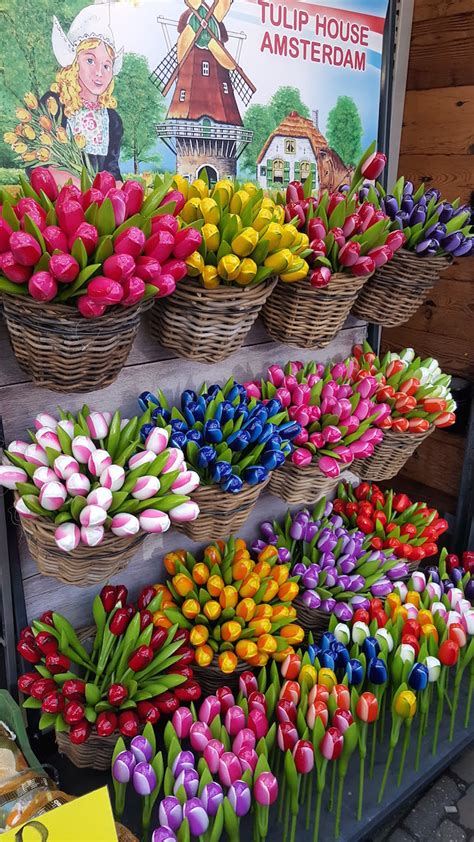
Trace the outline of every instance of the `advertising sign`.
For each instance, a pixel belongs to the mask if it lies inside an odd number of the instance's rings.
[[[334,187],[348,177],[361,152],[378,133],[383,33],[389,0],[328,0],[323,4],[293,0],[113,0],[86,5],[80,0],[13,0],[0,8],[0,57],[0,126],[4,140],[0,145],[0,181],[8,180],[8,170],[41,165],[53,167],[59,181],[78,176],[84,163],[92,171],[106,168],[119,180],[133,173],[174,170],[192,180],[205,168],[211,182],[229,175],[258,180],[261,186],[270,188],[312,175],[314,187]]]

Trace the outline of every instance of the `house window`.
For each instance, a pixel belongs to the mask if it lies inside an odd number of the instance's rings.
[[[266,177],[266,166],[260,166],[260,176],[265,177]]]
[[[306,180],[311,173],[311,166],[310,162],[306,161],[301,161],[300,172],[300,177],[301,181],[302,181]]]
[[[226,94],[230,93],[229,92],[229,88],[228,83],[224,81],[222,84],[223,86],[223,92]]]
[[[285,154],[289,154],[292,155],[296,154],[296,140],[293,138],[287,138],[289,139],[285,139],[284,147],[285,151]]]
[[[275,159],[273,162],[273,183],[283,183],[284,179],[284,161],[280,159]]]
[[[179,100],[180,102],[184,102],[185,101],[186,93],[185,89],[181,89],[180,92],[179,96]]]
[[[202,61],[201,69],[202,75],[202,76],[207,77],[209,77],[210,73],[210,66],[208,61]]]

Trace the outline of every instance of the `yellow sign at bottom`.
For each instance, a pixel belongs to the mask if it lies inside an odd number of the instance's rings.
[[[75,799],[57,808],[32,819],[20,827],[9,831],[1,836],[2,842],[117,842],[117,835],[107,787],[103,787],[84,796]]]

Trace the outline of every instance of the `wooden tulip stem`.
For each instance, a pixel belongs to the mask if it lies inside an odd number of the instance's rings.
[[[283,812],[286,798],[286,778],[284,775],[281,794],[281,798],[279,800],[279,804],[278,815],[277,819],[280,824],[283,819]]]
[[[375,753],[377,738],[377,734],[378,720],[376,720],[374,724],[372,735],[371,752],[370,759],[369,774],[369,778],[372,779],[374,770],[375,758]]]
[[[400,787],[403,775],[404,768],[406,757],[407,752],[410,740],[411,728],[411,720],[405,720],[405,731],[403,743],[398,776],[397,781],[397,786]]]
[[[289,826],[290,804],[290,794],[288,793],[286,798],[285,809],[284,823],[283,838],[286,839],[288,835]]]
[[[454,732],[456,716],[457,709],[459,701],[460,687],[462,675],[462,670],[456,676],[454,687],[454,691],[451,714],[450,723],[449,737],[449,741],[452,742],[454,736]]]
[[[381,785],[378,797],[378,804],[382,801],[385,789],[390,768],[393,758],[394,754],[395,746],[390,746],[385,767]]]
[[[313,838],[313,842],[318,842],[319,836],[319,829],[321,810],[323,791],[318,791],[316,803],[315,823],[314,828]]]
[[[340,824],[342,808],[342,804],[344,784],[345,775],[339,775],[338,788],[337,802],[336,811],[335,834],[335,838],[338,839],[340,834]]]
[[[444,696],[445,684],[447,668],[442,665],[438,688],[438,699],[437,704],[434,730],[433,735],[432,754],[435,755],[437,751],[440,725],[443,712],[444,702]]]
[[[328,806],[328,811],[332,812],[334,804],[335,783],[336,779],[336,771],[337,761],[333,761],[332,764],[331,774],[330,791],[329,801]]]
[[[365,764],[365,758],[366,756],[365,753],[360,755],[359,762],[359,786],[358,797],[357,820],[359,821],[361,820],[363,804],[364,788]]]
[[[420,719],[418,735],[417,741],[417,745],[415,761],[415,771],[418,771],[420,763],[421,751],[422,743],[425,732],[425,720],[427,715],[423,712]]]
[[[295,842],[297,814],[293,814],[292,817],[291,825],[290,838],[290,842]]]
[[[380,732],[380,742],[383,742],[384,738],[385,721],[386,709],[386,703],[387,695],[388,694],[384,693],[382,701],[381,725]]]
[[[308,785],[307,799],[306,810],[306,820],[305,824],[306,830],[309,830],[310,824],[311,811],[312,803],[313,787],[314,771],[311,771],[310,775],[308,776],[309,780]]]

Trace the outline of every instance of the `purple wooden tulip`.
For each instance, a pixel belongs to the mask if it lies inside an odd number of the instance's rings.
[[[143,762],[147,763],[150,762],[153,756],[153,749],[147,738],[141,735],[138,735],[131,740],[130,749],[134,755],[138,763]]]
[[[337,543],[337,538],[330,529],[326,528],[322,530],[322,531],[317,544],[318,549],[323,553],[328,553],[333,550]]]
[[[183,769],[188,768],[194,768],[195,764],[195,759],[194,754],[190,751],[181,751],[177,756],[174,761],[172,767],[173,776],[177,777]]]
[[[306,565],[301,562],[297,562],[293,567],[291,572],[293,577],[294,576],[302,576],[306,574],[307,570]]]
[[[304,539],[307,543],[311,543],[318,531],[319,527],[317,523],[310,521],[306,526],[305,530]]]
[[[341,602],[337,604],[334,609],[334,613],[338,619],[343,622],[349,622],[352,618],[354,612],[352,608],[346,603]]]
[[[387,577],[384,577],[372,585],[370,589],[373,596],[376,597],[384,597],[388,595],[392,591],[393,587],[390,581]]]
[[[183,809],[183,819],[187,819],[192,837],[193,836],[198,837],[205,833],[209,826],[209,817],[204,807],[200,798],[194,797],[185,802]]]
[[[112,768],[112,775],[115,780],[122,784],[127,784],[131,779],[137,761],[134,755],[131,751],[122,751],[117,756],[114,761]]]
[[[310,590],[308,590],[303,592],[302,599],[303,603],[311,610],[315,610],[321,606],[321,599],[318,594]]]
[[[336,530],[341,529],[343,526],[343,522],[344,524],[342,517],[339,515],[332,515],[330,518],[330,523],[332,523],[335,529]],[[345,530],[343,530],[341,534],[345,534]]]
[[[212,818],[216,815],[220,805],[223,803],[224,795],[221,785],[216,782],[210,782],[204,786],[200,797],[203,806],[208,816]]]
[[[273,525],[269,522],[262,522],[260,525],[260,530],[265,540],[269,543],[276,543],[277,537],[274,532]]]
[[[278,558],[280,563],[288,563],[291,559],[291,554],[290,550],[284,547],[282,547],[278,549]]]
[[[230,786],[227,795],[228,799],[236,815],[239,817],[245,816],[249,812],[251,805],[251,793],[249,787],[244,781],[239,780]]]
[[[361,590],[365,589],[365,578],[360,575],[355,574],[351,576],[351,590],[357,592]]]
[[[320,563],[321,569],[325,570],[331,568],[335,566],[335,555],[331,552],[323,552],[320,558]]]
[[[267,545],[265,541],[261,539],[257,539],[259,540],[255,540],[252,544],[252,550],[257,554],[263,550]]]
[[[181,826],[183,815],[182,807],[178,799],[174,796],[166,796],[161,802],[159,808],[159,820],[161,824],[170,827],[173,831],[177,831]]]
[[[320,608],[324,611],[328,613],[332,613],[337,603],[335,599],[333,598],[329,598],[321,601]]]
[[[314,589],[318,585],[319,577],[318,572],[313,569],[313,565],[310,565],[302,576],[301,581],[302,586],[307,589]]]
[[[366,597],[358,595],[354,595],[351,599],[350,602],[355,611],[360,608],[365,610],[369,610],[370,606],[370,600]]]
[[[335,587],[338,581],[338,575],[334,568],[327,568],[326,573],[326,578],[324,583],[324,587],[331,588]]]
[[[155,771],[149,762],[140,762],[134,767],[132,780],[135,791],[140,795],[144,797],[150,795],[156,787],[157,781]]]
[[[390,580],[394,581],[402,578],[408,575],[409,569],[408,564],[403,562],[399,562],[387,571],[387,575]]]
[[[347,554],[340,557],[338,561],[338,565],[341,572],[344,575],[350,574],[354,569],[356,565],[353,556]]]
[[[296,520],[294,520],[290,528],[290,537],[294,540],[302,540],[304,535],[305,525]]]
[[[166,826],[161,827],[157,828],[152,832],[151,842],[177,842],[177,838],[174,832],[171,828]]]
[[[349,576],[344,574],[338,576],[337,584],[345,590],[349,590],[351,584],[351,580]]]
[[[472,251],[473,242],[474,238],[470,237],[463,237],[461,244],[454,250],[453,254],[455,257],[466,256]]]
[[[178,791],[181,786],[183,787],[188,798],[190,798],[197,795],[199,784],[199,773],[194,769],[184,768],[176,779],[173,790],[174,794],[178,796]]]

